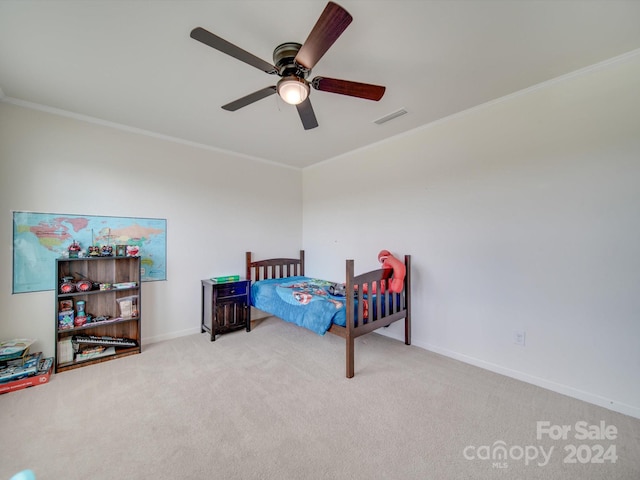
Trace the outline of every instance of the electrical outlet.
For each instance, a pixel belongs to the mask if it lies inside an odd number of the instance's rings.
[[[516,330],[518,331],[514,331],[514,335],[513,338],[514,342],[516,345],[525,346],[526,332],[522,330]]]

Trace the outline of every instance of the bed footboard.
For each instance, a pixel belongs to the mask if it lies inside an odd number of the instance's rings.
[[[346,300],[347,318],[346,327],[331,326],[330,332],[344,337],[346,341],[346,376],[351,379],[354,375],[354,356],[355,338],[391,324],[396,321],[404,319],[405,323],[405,344],[411,345],[411,255],[405,255],[404,260],[406,271],[403,290],[399,293],[390,292],[388,288],[388,281],[391,277],[389,270],[379,269],[354,276],[354,260],[347,260],[346,269],[346,291],[353,293],[347,295]]]

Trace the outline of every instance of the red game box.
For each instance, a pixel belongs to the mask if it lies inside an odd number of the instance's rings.
[[[28,377],[10,382],[0,384],[0,394],[2,394],[34,386],[42,385],[48,382],[52,373],[53,365],[47,373]]]

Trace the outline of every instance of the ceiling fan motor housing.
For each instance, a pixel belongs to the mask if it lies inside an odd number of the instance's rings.
[[[278,71],[278,75],[282,77],[293,75],[305,79],[311,70],[296,64],[294,60],[298,52],[302,46],[300,43],[292,42],[288,42],[280,45],[275,48],[273,54],[273,61]]]

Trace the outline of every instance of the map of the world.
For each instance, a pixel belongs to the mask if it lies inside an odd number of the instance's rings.
[[[138,247],[142,266],[142,281],[166,280],[166,219],[57,214],[25,212],[13,212],[13,293],[20,293],[55,289],[57,281],[55,273],[55,260],[68,255],[69,246],[74,242],[79,243],[81,250],[80,255],[85,255],[89,246],[112,246],[115,254],[116,245],[133,245]]]

